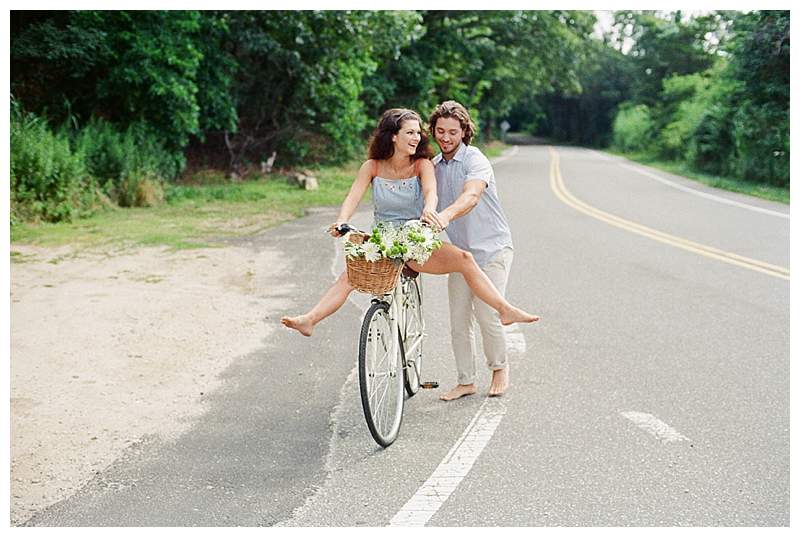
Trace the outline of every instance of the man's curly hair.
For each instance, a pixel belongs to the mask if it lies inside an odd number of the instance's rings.
[[[436,123],[439,118],[456,118],[459,122],[464,133],[463,142],[468,145],[473,137],[477,133],[477,129],[466,108],[455,100],[448,100],[438,105],[430,116],[429,123],[430,132],[435,138],[435,131]]]

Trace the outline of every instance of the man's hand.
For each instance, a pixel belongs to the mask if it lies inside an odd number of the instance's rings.
[[[450,221],[444,217],[434,209],[423,209],[423,211],[420,220],[427,223],[433,227],[435,231],[439,232],[446,228]]]

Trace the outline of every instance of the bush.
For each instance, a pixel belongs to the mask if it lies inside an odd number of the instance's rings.
[[[153,206],[163,201],[163,182],[175,178],[184,165],[182,156],[173,154],[166,150],[162,143],[141,124],[134,124],[122,133],[111,124],[102,120],[93,120],[75,135],[75,149],[81,156],[90,174],[103,184],[105,192],[120,206]]]
[[[65,127],[55,133],[43,118],[23,110],[17,101],[12,99],[11,130],[11,225],[21,221],[69,221],[77,217],[88,215],[101,206],[110,204],[110,200],[123,207],[158,205],[164,201],[164,182],[177,176],[184,164],[183,155],[176,155],[166,150],[162,142],[142,125],[133,125],[121,133],[111,124],[102,120],[93,120],[80,131],[69,133]]]
[[[661,157],[666,159],[686,162],[690,160],[691,146],[690,142],[703,119],[705,114],[709,107],[709,86],[713,76],[712,71],[687,75],[675,75],[665,79],[663,83],[662,100],[671,104],[665,109],[666,115],[663,119],[666,123],[657,135],[657,146]]]
[[[151,207],[159,205],[164,201],[165,197],[163,184],[159,179],[151,176],[128,175],[117,185],[110,188],[110,194],[121,207]]]
[[[736,155],[734,172],[736,176],[748,181],[765,183],[783,187],[789,187],[789,143],[788,124],[785,111],[778,106],[760,105],[746,101],[736,111],[733,117],[733,130],[732,134]]]
[[[729,109],[724,103],[714,102],[709,105],[700,118],[687,147],[685,158],[687,163],[697,171],[717,175],[732,175],[732,164],[734,160],[733,142],[731,138],[732,125],[730,119]]]
[[[128,206],[133,197],[121,193],[136,190],[129,185],[138,183],[139,178],[146,176],[156,181],[170,180],[177,176],[184,164],[182,156],[171,154],[155,136],[151,135],[143,125],[136,123],[123,132],[118,131],[112,124],[102,120],[93,120],[74,137],[76,150],[81,155],[90,174],[106,187],[107,192],[122,206]],[[126,199],[121,199],[114,194],[121,195]]]
[[[100,200],[95,182],[88,173],[80,156],[71,150],[68,137],[65,133],[54,134],[43,119],[22,110],[16,103],[12,101],[11,126],[11,218],[13,224],[20,220],[68,221],[78,216],[91,212]]]
[[[627,152],[640,152],[648,150],[653,134],[653,122],[649,108],[643,104],[632,106],[628,104],[623,104],[615,116],[613,124],[613,144],[617,149]]]

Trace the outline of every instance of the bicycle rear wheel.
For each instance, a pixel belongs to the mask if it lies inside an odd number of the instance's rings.
[[[375,302],[370,306],[363,320],[359,345],[359,381],[362,406],[369,431],[376,442],[383,447],[387,447],[393,443],[398,435],[402,419],[404,401],[403,384],[403,372],[400,347],[402,343],[389,318],[389,305],[385,302]]]
[[[419,391],[421,382],[420,377],[422,358],[422,348],[424,332],[424,322],[422,314],[422,299],[419,276],[415,278],[410,278],[404,281],[405,289],[405,302],[404,307],[406,311],[405,333],[402,335],[404,356],[404,377],[405,389],[409,396],[413,396]]]

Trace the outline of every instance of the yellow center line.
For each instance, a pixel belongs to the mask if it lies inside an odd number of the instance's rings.
[[[595,208],[578,199],[567,190],[560,171],[560,156],[553,148],[548,147],[551,156],[550,171],[550,186],[556,196],[563,202],[578,211],[609,224],[672,246],[679,248],[707,257],[783,279],[789,280],[789,269],[694,242],[653,229]]]

